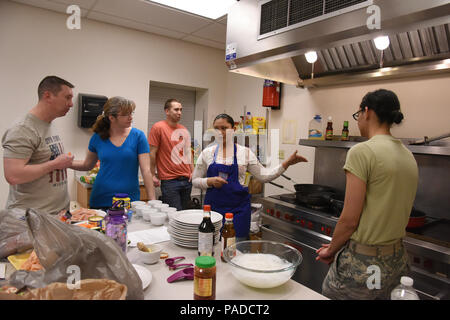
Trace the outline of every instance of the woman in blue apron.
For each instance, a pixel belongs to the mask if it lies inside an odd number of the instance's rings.
[[[231,212],[234,216],[233,221],[236,233],[236,241],[241,241],[249,238],[251,215],[251,196],[246,186],[244,186],[245,174],[248,170],[254,177],[262,182],[267,182],[277,178],[291,165],[300,162],[306,162],[306,159],[298,155],[296,150],[288,159],[278,166],[274,168],[266,168],[261,165],[252,151],[245,147],[238,144],[233,144],[234,121],[229,115],[223,114],[219,114],[215,119],[213,123],[214,128],[219,135],[216,139],[217,143],[204,149],[198,158],[193,175],[193,186],[202,189],[207,189],[204,204],[210,204],[212,210],[221,213],[224,217],[226,212]],[[227,144],[228,141],[234,145]]]

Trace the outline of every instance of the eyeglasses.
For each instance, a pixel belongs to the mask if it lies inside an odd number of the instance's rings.
[[[361,112],[363,112],[363,111],[361,108],[359,111],[355,112],[352,116],[354,119],[355,120],[357,121],[359,117]]]
[[[126,115],[119,114],[118,117],[133,117],[134,116],[134,112],[131,113]]]

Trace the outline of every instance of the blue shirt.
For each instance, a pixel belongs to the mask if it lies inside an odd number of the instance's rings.
[[[100,168],[93,186],[90,198],[90,207],[108,207],[112,206],[112,198],[117,193],[127,193],[133,202],[140,199],[139,182],[138,174],[139,166],[139,162],[138,155],[151,152],[145,135],[141,130],[132,128],[128,136],[124,142],[120,147],[114,146],[109,138],[103,141],[96,132],[91,138],[88,149],[92,152],[96,153],[100,162]]]

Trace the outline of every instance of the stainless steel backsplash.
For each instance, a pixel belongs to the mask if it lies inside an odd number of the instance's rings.
[[[435,155],[413,154],[419,166],[419,184],[415,200],[414,206],[428,215],[433,217],[450,219],[450,156]],[[343,191],[345,190],[345,174],[343,169],[348,149],[340,148],[316,147],[315,154],[315,160],[314,183],[331,186]]]

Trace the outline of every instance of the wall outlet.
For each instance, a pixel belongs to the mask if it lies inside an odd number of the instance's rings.
[[[285,158],[285,154],[284,150],[279,150],[279,158],[280,160],[284,160]]]

